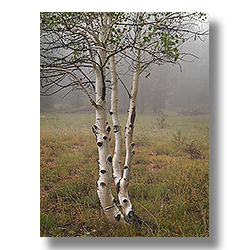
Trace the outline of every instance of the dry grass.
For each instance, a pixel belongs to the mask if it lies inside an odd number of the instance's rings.
[[[41,123],[41,160],[40,164],[41,172],[41,236],[58,237],[133,237],[141,236],[146,237],[209,237],[209,138],[208,115],[189,117],[178,117],[174,113],[169,115],[166,120],[167,125],[164,129],[159,127],[155,116],[138,116],[136,120],[136,131],[134,136],[136,145],[136,151],[129,192],[135,211],[145,221],[144,225],[133,225],[116,228],[108,223],[100,207],[96,191],[96,182],[98,178],[97,150],[94,137],[91,131],[91,127],[95,119],[93,114],[42,114]],[[125,127],[126,116],[121,119]]]

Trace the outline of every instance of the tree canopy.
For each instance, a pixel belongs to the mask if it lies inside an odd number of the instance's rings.
[[[121,76],[125,74],[136,70],[135,55],[139,49],[141,53],[139,73],[146,72],[146,78],[150,76],[150,69],[153,64],[161,65],[165,63],[178,64],[181,68],[181,62],[196,58],[196,56],[187,52],[183,51],[183,44],[187,42],[191,39],[203,39],[208,32],[201,24],[207,19],[207,15],[203,13],[187,13],[181,12],[177,13],[167,12],[141,13],[130,13],[114,12],[110,13],[96,12],[79,13],[75,12],[44,12],[40,13],[41,39],[41,69],[59,67],[64,69],[64,71],[55,70],[53,71],[41,71],[41,86],[43,95],[51,95],[59,91],[63,88],[69,88],[70,91],[78,88],[82,89],[74,76],[70,72],[74,73],[81,81],[85,88],[87,88],[90,94],[95,92],[95,80],[93,69],[97,67],[103,72],[107,71],[105,84],[110,83],[109,62],[109,58],[114,55],[116,56],[116,63],[119,70],[117,72],[119,81],[123,84]],[[104,61],[100,64],[97,59],[100,58],[100,49],[104,51],[107,55]],[[138,30],[141,30],[141,36],[140,41],[135,40],[138,35]],[[106,21],[104,33],[102,29]],[[103,35],[102,42],[99,37]]]

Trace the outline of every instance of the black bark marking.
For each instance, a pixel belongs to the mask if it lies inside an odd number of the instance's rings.
[[[97,142],[98,147],[100,147],[104,144],[102,142]]]
[[[134,216],[134,211],[130,211],[128,214],[128,217],[131,218]]]
[[[106,186],[107,185],[103,182],[101,182],[100,185],[102,187]]]
[[[109,162],[111,163],[112,161],[112,157],[110,156],[109,155],[107,159],[108,161]]]
[[[106,173],[106,170],[102,170],[100,171],[102,174]]]
[[[112,205],[110,206],[105,208],[106,211],[111,209],[116,205]]]
[[[120,179],[119,181],[116,185],[116,190],[118,195],[120,188]]]
[[[95,135],[96,131],[94,126],[95,126],[94,124],[92,127],[92,131]]]
[[[110,111],[110,115],[113,115],[113,113],[114,112]]]
[[[92,131],[95,135],[96,136],[96,140],[97,140],[97,136],[98,132],[97,131],[98,127],[95,125],[92,126]]]
[[[101,70],[102,80],[102,95],[101,99],[104,101],[105,100],[106,92],[105,79],[103,70],[103,66],[100,70]]]
[[[109,126],[107,126],[106,129],[107,132],[110,132],[111,131],[111,127]]]
[[[114,133],[120,132],[119,131],[119,126],[118,125],[114,125]]]
[[[105,84],[102,88],[102,98],[103,102],[105,100],[106,90]]]
[[[128,167],[128,166],[124,166],[124,170],[129,168]]]
[[[103,136],[103,139],[106,140],[107,138],[107,136]]]
[[[120,220],[121,216],[120,214],[119,214],[115,216],[115,218],[118,222]]]
[[[130,121],[133,126],[134,123],[136,114],[135,107],[135,105],[132,109],[132,112]]]
[[[126,198],[125,200],[124,198],[123,203],[127,203],[128,202]]]

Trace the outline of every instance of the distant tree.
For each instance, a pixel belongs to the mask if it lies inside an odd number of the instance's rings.
[[[41,86],[45,95],[52,95],[65,88],[73,89],[81,87],[87,96],[96,113],[96,121],[92,128],[95,135],[99,154],[99,176],[97,192],[104,212],[110,223],[118,224],[127,221],[141,221],[139,217],[135,214],[129,198],[128,190],[131,173],[133,155],[135,154],[133,136],[136,113],[136,100],[140,74],[145,73],[149,78],[151,65],[156,64],[161,65],[168,63],[180,65],[180,61],[185,61],[187,55],[195,56],[182,50],[182,45],[191,39],[200,39],[207,33],[202,27],[202,21],[208,17],[202,13],[129,13],[113,12],[109,13],[89,12],[85,13],[57,12],[55,13],[41,13]],[[126,154],[123,172],[121,168],[122,146],[122,130],[118,113],[118,82],[125,88],[129,102],[127,124],[125,128],[125,140]],[[107,121],[108,112],[112,116],[113,130],[115,137],[115,150],[111,156],[109,140],[111,129]],[[113,176],[121,210],[117,206],[111,191],[112,167],[113,165]],[[129,73],[133,74],[131,89],[127,88],[121,77]],[[110,89],[110,111],[107,110],[107,89]]]

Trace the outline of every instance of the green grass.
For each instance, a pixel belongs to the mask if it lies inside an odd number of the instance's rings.
[[[98,178],[98,154],[94,136],[91,130],[91,126],[95,121],[94,114],[69,114],[47,113],[42,115],[46,117],[41,119],[41,137],[40,186],[41,190],[40,207],[40,220],[41,224],[40,233],[41,237],[135,237],[139,236],[148,237],[209,237],[209,115],[195,116],[178,116],[174,113],[170,113],[166,119],[166,126],[162,129],[156,117],[148,115],[142,116],[138,115],[136,119],[134,137],[136,153],[133,160],[133,167],[129,190],[130,195],[135,211],[145,222],[144,226],[134,225],[118,227],[109,224],[104,215],[99,203],[96,191],[96,182]],[[126,119],[125,115],[121,117],[122,127],[125,127]],[[114,148],[114,139],[112,135],[111,147]]]

